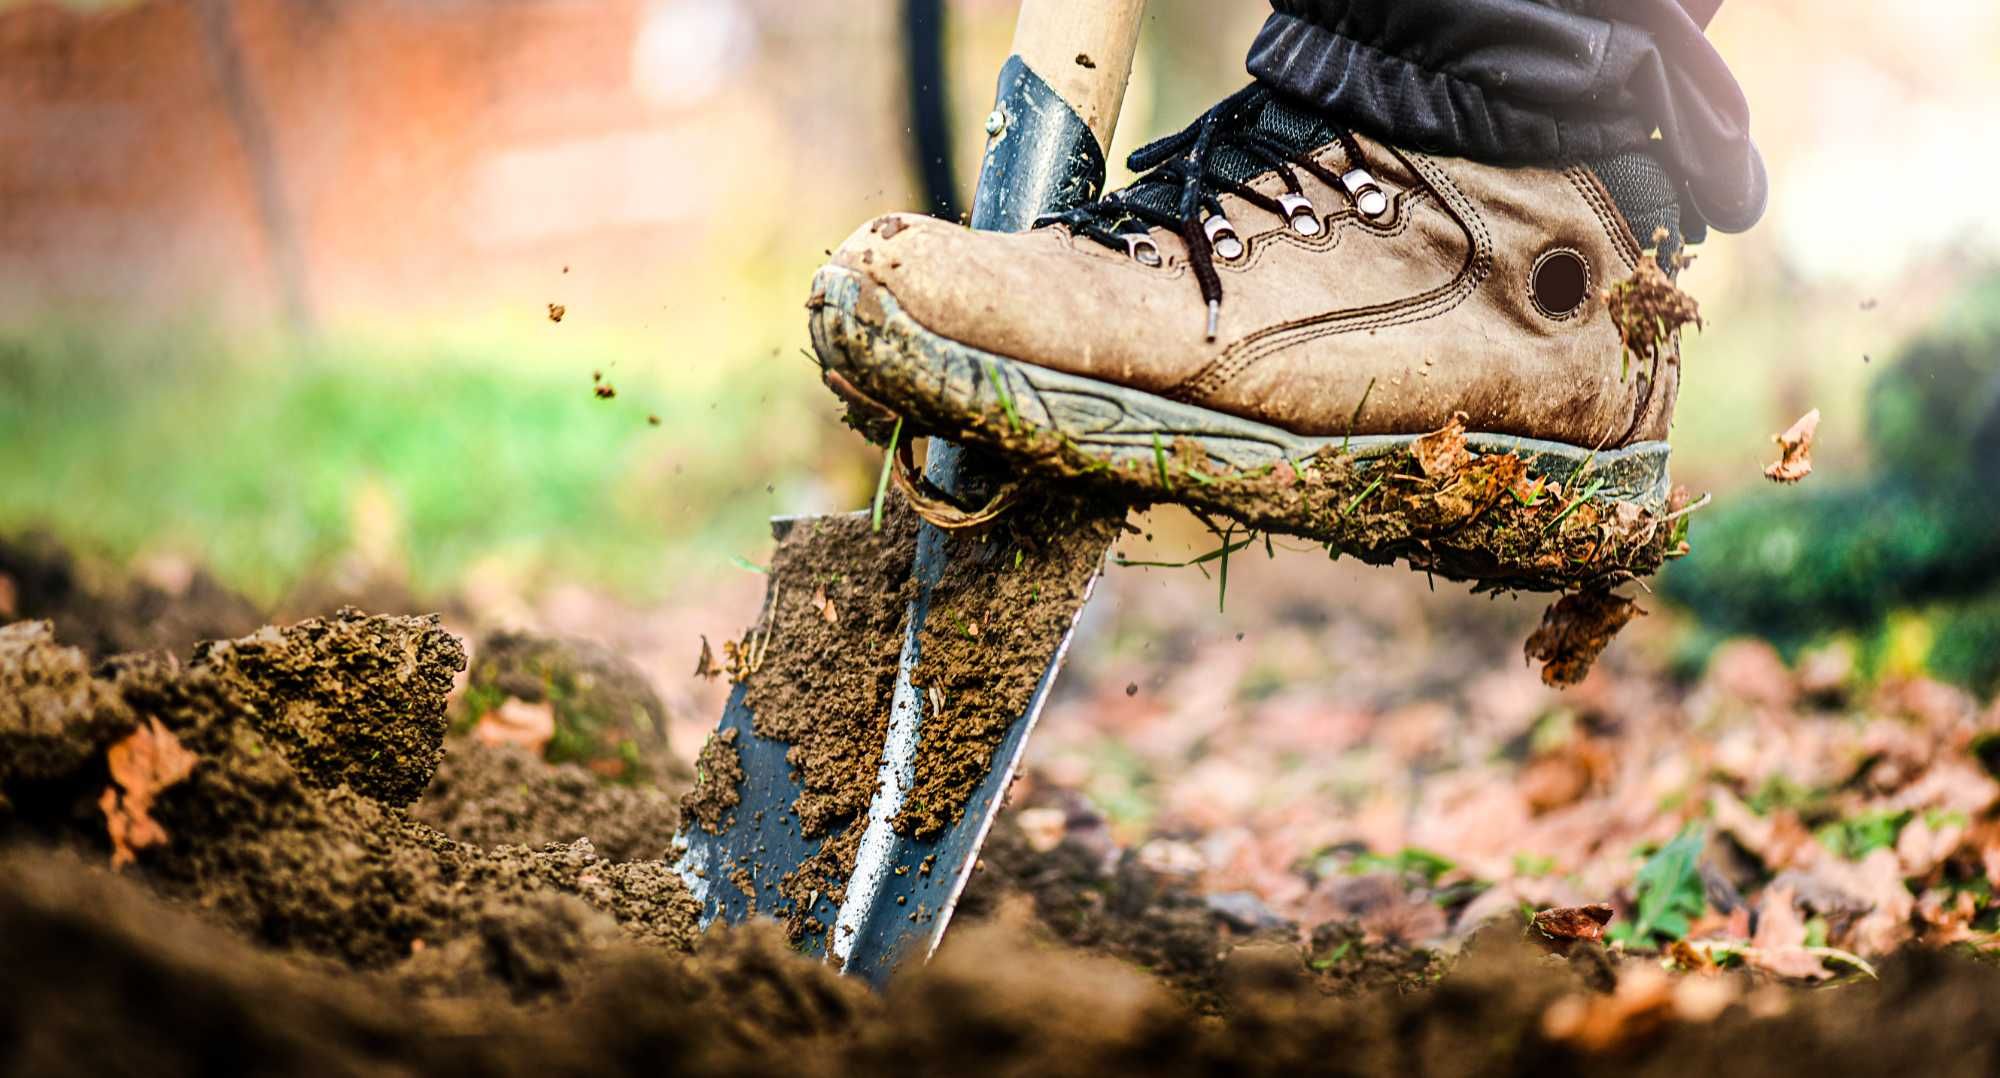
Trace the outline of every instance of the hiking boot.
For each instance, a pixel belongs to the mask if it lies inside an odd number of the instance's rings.
[[[1136,152],[1128,165],[1145,176],[1128,188],[1013,234],[979,232],[919,215],[885,215],[855,232],[816,277],[810,306],[814,341],[826,380],[880,438],[889,415],[904,417],[906,434],[930,432],[992,449],[1036,473],[1087,478],[1133,500],[1174,500],[1220,510],[1255,528],[1303,535],[1375,561],[1398,557],[1449,575],[1553,587],[1614,573],[1650,571],[1672,546],[1666,437],[1678,383],[1677,325],[1694,311],[1651,262],[1634,230],[1679,242],[1676,188],[1646,154],[1560,168],[1506,168],[1415,153],[1346,131],[1257,85],[1224,100],[1185,131]],[[1620,322],[1643,330],[1626,341]]]

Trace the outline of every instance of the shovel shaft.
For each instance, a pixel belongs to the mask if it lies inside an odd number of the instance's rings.
[[[1093,133],[1101,151],[1108,153],[1135,55],[1145,0],[1024,0],[1017,24],[1012,53],[1048,83]]]

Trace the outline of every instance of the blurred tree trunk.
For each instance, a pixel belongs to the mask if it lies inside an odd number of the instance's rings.
[[[246,71],[231,8],[232,0],[194,0],[207,56],[248,164],[268,258],[278,285],[285,318],[295,333],[310,333],[314,326],[303,254],[265,109]]]

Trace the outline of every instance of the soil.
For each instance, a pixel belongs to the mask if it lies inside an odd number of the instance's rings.
[[[1080,500],[1035,487],[994,533],[955,542],[974,545],[971,552],[953,555],[934,593],[911,683],[929,698],[908,806],[894,824],[899,832],[927,838],[957,823],[969,798],[990,770],[993,754],[1009,727],[1024,713],[1063,636],[1069,632],[1125,516],[1124,507]]]
[[[681,801],[682,812],[713,834],[720,834],[725,830],[732,811],[741,801],[740,789],[745,775],[736,744],[738,730],[731,728],[711,735],[696,760],[696,782]]]
[[[792,951],[780,927],[765,924],[695,936],[687,893],[647,844],[674,826],[673,791],[619,783],[523,749],[444,739],[442,765],[411,809],[395,806],[445,715],[437,688],[461,660],[458,644],[427,618],[367,618],[351,612],[198,650],[186,665],[154,654],[94,662],[35,621],[0,628],[0,999],[0,1062],[18,1073],[911,1073],[1283,1072],[1548,1074],[1857,1073],[1987,1074],[2000,1062],[2000,969],[1952,951],[1908,951],[1881,964],[1881,980],[1806,991],[1734,971],[1667,977],[1652,957],[1627,957],[1586,938],[1551,956],[1504,916],[1446,955],[1395,944],[1336,919],[1307,932],[1245,903],[1196,893],[1144,850],[1119,850],[1101,821],[1051,786],[1002,817],[940,955],[877,994]],[[115,872],[102,795],[115,786],[127,804],[145,794],[161,835]],[[114,767],[109,756],[136,737],[169,741],[192,760],[185,770]],[[809,628],[786,601],[762,670],[780,669]],[[1064,813],[1062,839],[1037,850],[1016,818],[1050,808]],[[870,616],[860,582],[829,582],[840,616]],[[910,529],[869,532],[841,536],[893,553]],[[888,595],[902,598],[893,558],[865,564]],[[839,797],[844,771],[825,765],[827,799]],[[365,722],[330,721],[349,701]]]
[[[477,645],[465,689],[455,710],[454,730],[466,731],[510,698],[537,705],[548,704],[555,726],[543,750],[550,763],[577,763],[605,777],[626,783],[661,782],[679,785],[691,778],[683,761],[669,750],[667,734],[668,715],[644,672],[628,659],[593,641],[505,630],[487,635]]]
[[[808,907],[814,891],[842,900],[865,823],[866,809],[874,793],[902,641],[905,610],[915,587],[912,570],[918,521],[898,503],[887,508],[879,532],[866,515],[811,518],[783,538],[773,557],[764,616],[734,653],[745,658],[739,668],[757,735],[793,745],[787,756],[802,792],[790,808],[805,838],[829,837],[816,856],[797,869],[780,889],[798,908]],[[795,934],[811,927],[802,921],[790,926]]]

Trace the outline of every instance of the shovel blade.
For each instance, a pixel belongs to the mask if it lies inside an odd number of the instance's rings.
[[[905,959],[927,957],[942,936],[1044,705],[1123,509],[1095,506],[1054,516],[1026,513],[1009,534],[961,537],[921,524],[909,556],[910,599],[897,630],[901,643],[892,687],[866,703],[887,713],[879,744],[865,747],[875,778],[866,806],[809,834],[802,813],[817,795],[802,783],[794,743],[759,732],[751,688],[759,677],[787,676],[770,661],[733,689],[716,735],[732,742],[742,772],[735,803],[715,829],[690,819],[677,837],[678,871],[703,906],[703,925],[767,916],[785,924],[798,950],[838,961],[845,971],[879,984]],[[1032,595],[1041,607],[1030,629],[989,630],[992,667],[1032,668],[1036,675],[1026,699],[1010,699],[998,735],[968,736],[964,695],[987,689],[984,674],[957,677],[937,671],[944,651],[985,655],[979,624],[998,625],[1007,613],[1001,605]],[[786,547],[813,541],[831,526],[865,529],[864,514],[840,518],[790,518],[773,523],[780,545],[771,586],[794,616],[805,597],[783,580],[779,567],[794,562]],[[839,630],[858,638],[820,647],[825,656],[867,654],[865,635],[880,628],[852,617]],[[957,451],[940,445],[933,448],[932,480],[952,481]],[[924,805],[920,798],[938,796],[937,774],[946,768],[962,774],[946,795],[961,803]],[[946,753],[972,753],[977,769],[968,782],[963,758],[940,763]],[[788,636],[780,628],[768,648],[787,661]],[[999,573],[1008,575],[1006,592],[990,584]],[[1006,695],[1005,678],[995,678],[991,692]],[[913,823],[913,809],[932,824]]]

